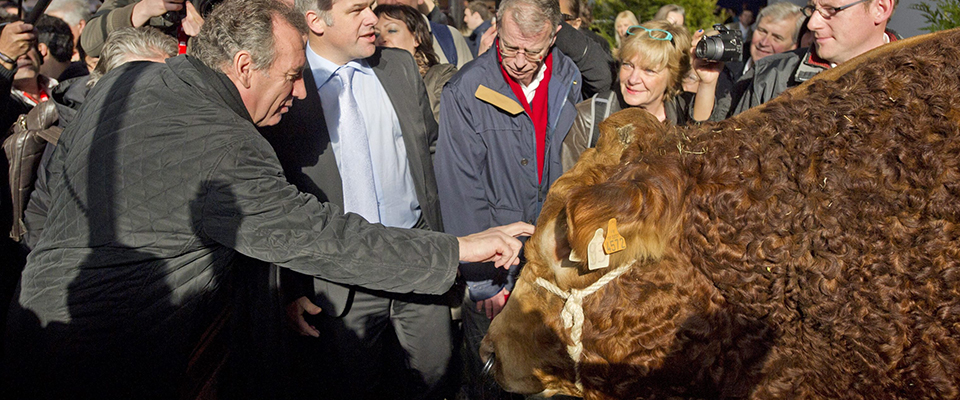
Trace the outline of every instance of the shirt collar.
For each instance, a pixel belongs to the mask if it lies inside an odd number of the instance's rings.
[[[322,87],[340,67],[334,63],[315,53],[311,47],[307,44],[306,49],[306,56],[318,90]],[[374,75],[374,71],[363,58],[358,60],[352,60],[344,65],[352,67],[361,73],[369,75]]]

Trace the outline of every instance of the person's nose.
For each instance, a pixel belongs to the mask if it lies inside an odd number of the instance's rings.
[[[769,47],[769,35],[767,34],[762,34],[761,39],[758,43],[760,47],[765,48]]]
[[[526,65],[530,63],[529,62],[526,58],[526,56],[525,52],[518,52],[514,58],[513,64],[516,69],[519,70],[523,70]]]
[[[301,100],[305,99],[306,95],[306,91],[303,76],[297,79],[294,83],[293,92],[293,96],[298,99]]]
[[[818,10],[814,10],[807,24],[808,29],[812,31],[816,31],[825,27],[825,20]]]

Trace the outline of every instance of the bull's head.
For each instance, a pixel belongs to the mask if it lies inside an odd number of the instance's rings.
[[[712,286],[676,251],[686,181],[679,172],[677,155],[685,151],[682,138],[642,110],[627,110],[611,117],[601,125],[602,134],[596,149],[586,150],[577,166],[554,183],[538,223],[536,234],[526,243],[527,262],[509,302],[491,325],[480,352],[485,355],[495,354],[494,374],[503,387],[512,392],[581,395],[598,399],[606,396],[594,390],[624,377],[661,379],[675,373],[683,362],[666,365],[675,346],[677,332],[697,328],[697,321],[690,316],[707,314],[718,299]],[[596,245],[618,234],[623,237],[622,250],[614,248],[606,260],[599,260],[606,251],[597,253]],[[643,321],[659,321],[655,327]],[[617,342],[627,338],[631,343]]]

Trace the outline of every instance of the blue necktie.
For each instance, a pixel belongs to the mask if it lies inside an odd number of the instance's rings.
[[[378,203],[369,142],[366,130],[357,101],[354,96],[352,88],[352,79],[355,69],[345,65],[337,70],[336,74],[341,83],[341,90],[338,96],[340,110],[338,122],[341,152],[341,177],[343,186],[344,202],[344,211],[356,213],[372,223],[380,222]]]

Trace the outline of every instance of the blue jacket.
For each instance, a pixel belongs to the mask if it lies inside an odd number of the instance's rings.
[[[519,221],[535,223],[550,186],[563,172],[560,155],[561,146],[577,115],[575,107],[581,96],[581,75],[574,62],[554,47],[552,73],[549,84],[548,121],[542,185],[538,180],[536,145],[534,124],[501,74],[496,51],[488,51],[460,70],[447,84],[442,92],[435,166],[442,215],[446,232],[460,236],[479,232],[491,227]],[[518,268],[513,268],[509,274],[488,264],[461,264],[460,270],[467,283],[472,299],[476,301],[491,297],[505,287],[511,290]]]

